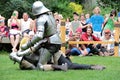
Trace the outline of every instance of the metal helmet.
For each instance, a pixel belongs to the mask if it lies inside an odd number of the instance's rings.
[[[50,11],[50,10],[45,7],[41,1],[37,1],[33,3],[32,10],[33,15],[37,15]]]

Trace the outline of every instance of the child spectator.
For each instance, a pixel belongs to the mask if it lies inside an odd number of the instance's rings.
[[[4,17],[0,15],[0,42],[2,42],[2,38],[4,37],[8,37],[9,31],[8,27],[6,26],[5,25],[5,21],[4,23],[5,19]]]
[[[120,22],[120,12],[118,12],[118,22]]]
[[[82,13],[80,17],[80,27],[82,28],[82,32],[86,32],[86,28],[89,24],[86,23],[86,20],[84,14]]]
[[[69,34],[71,23],[70,18],[67,18],[65,24],[66,31],[66,35],[70,35]]]
[[[86,20],[86,24],[90,24],[90,14],[88,12],[85,16]]]
[[[60,29],[61,25],[58,18],[57,20],[56,18],[56,23],[57,31],[60,35]]]

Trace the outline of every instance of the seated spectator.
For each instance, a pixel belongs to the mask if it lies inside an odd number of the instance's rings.
[[[70,44],[69,47],[70,50],[65,51],[69,53],[66,53],[66,55],[79,55],[82,56],[80,55],[84,56],[88,55],[89,51],[90,53],[90,48],[87,48],[86,45],[82,44]],[[81,28],[77,28],[76,32],[74,36],[74,37],[71,38],[67,41],[81,41],[82,29]]]
[[[86,32],[87,33],[83,33],[81,39],[84,41],[101,41],[99,38],[93,35],[93,31],[91,26],[89,26],[85,29],[87,29]],[[91,50],[90,53],[96,54],[102,56],[104,56],[104,52],[106,51],[101,51],[100,47],[101,49],[101,45],[99,44],[95,45],[97,44],[88,44],[88,46],[90,49]],[[100,49],[100,50],[99,51],[99,49]]]
[[[10,19],[8,19],[8,27],[10,27],[10,36],[9,34],[10,38],[10,41],[13,48],[12,49],[13,52],[16,52],[17,51],[17,47],[20,39],[20,32],[21,34],[20,30],[20,26],[19,28],[20,22],[18,18],[18,11],[13,11],[12,15]]]
[[[5,21],[4,23],[5,19],[4,17],[0,15],[0,42],[2,42],[2,38],[4,37],[8,37],[9,31],[8,27],[6,26],[5,25]]]
[[[24,12],[26,13],[23,13],[22,19],[20,21],[20,29],[22,33],[23,36],[28,35],[28,34],[30,31],[34,31],[33,26],[33,20],[30,18],[29,17],[28,13]]]
[[[114,41],[113,36],[112,38],[111,31],[109,29],[105,29],[107,30],[104,30],[104,34],[101,39],[103,41]],[[114,44],[102,44],[102,47],[103,45],[106,49],[108,53],[106,56],[110,56],[114,54]]]

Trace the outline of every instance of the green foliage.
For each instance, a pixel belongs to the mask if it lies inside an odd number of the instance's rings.
[[[85,5],[84,4],[87,6],[89,1],[89,4],[92,0],[91,1],[89,0],[39,0],[42,1],[45,5],[45,6],[51,10],[53,12],[57,12],[63,15],[65,17],[63,18],[72,17],[72,13],[75,11],[79,13],[83,12],[88,13],[90,13],[91,15],[93,8],[94,7],[90,7],[90,6],[83,10],[82,8],[84,7],[79,4],[84,3],[81,5]],[[6,18],[6,19],[10,18],[11,15],[14,10],[18,10],[19,12],[19,18],[23,17],[22,16],[23,11],[24,12],[28,12],[33,19],[35,17],[33,16],[31,11],[33,2],[38,1],[36,0],[0,0],[0,14]],[[119,12],[120,7],[119,9],[120,4],[119,3],[120,1],[118,0],[95,0],[98,1],[98,6],[100,6],[102,10],[102,14],[105,14],[109,12],[109,10],[113,9],[117,9]],[[74,1],[74,3],[72,2],[71,4],[70,1]],[[91,6],[93,6],[92,4]]]
[[[19,12],[19,18],[23,17],[22,16],[23,11],[24,12],[28,12],[33,19],[32,11],[31,13],[31,11],[33,2],[38,0],[6,0],[2,1],[4,0],[0,1],[0,5],[1,3],[0,7],[1,11],[0,9],[0,14],[6,18],[6,19],[10,18],[11,15],[14,10],[20,11]],[[61,14],[65,17],[67,17],[71,16],[72,11],[73,12],[71,8],[68,7],[70,0],[39,0],[42,1],[44,3],[47,8],[48,8],[53,12],[57,12]]]
[[[31,4],[29,3],[25,0],[11,0],[5,3],[5,4],[0,7],[2,10],[1,9],[0,14],[4,16],[6,19],[10,18],[11,15],[14,10],[17,10],[19,13],[19,17],[21,17],[23,12],[29,12],[27,13],[32,14],[30,13],[31,9]]]
[[[70,9],[71,7],[73,11],[79,13],[79,14],[83,12],[82,10],[82,6],[79,4],[77,4],[73,2],[72,1],[69,5]]]
[[[98,0],[98,2],[97,2],[99,6],[103,7],[104,8],[108,7],[114,9],[118,10],[119,11],[120,10],[119,5],[120,7],[120,0]]]
[[[53,3],[55,4],[51,3],[53,4],[51,7],[51,11],[53,12],[57,12],[63,15],[65,19],[66,18],[71,16],[72,18],[72,14],[70,14],[74,11],[69,7],[68,8],[69,4],[69,0],[63,1],[65,0],[57,0]]]
[[[110,13],[112,9],[111,7],[104,7],[106,8],[101,7],[101,13],[103,16],[107,14],[111,14]]]

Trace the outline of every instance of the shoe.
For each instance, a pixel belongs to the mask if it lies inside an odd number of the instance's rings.
[[[85,56],[81,54],[78,56],[82,57]]]
[[[88,53],[88,56],[93,56],[93,53]]]
[[[105,66],[96,65],[92,65],[91,68],[93,70],[102,70],[106,68]]]
[[[106,56],[102,53],[104,52],[99,52],[99,56]]]

